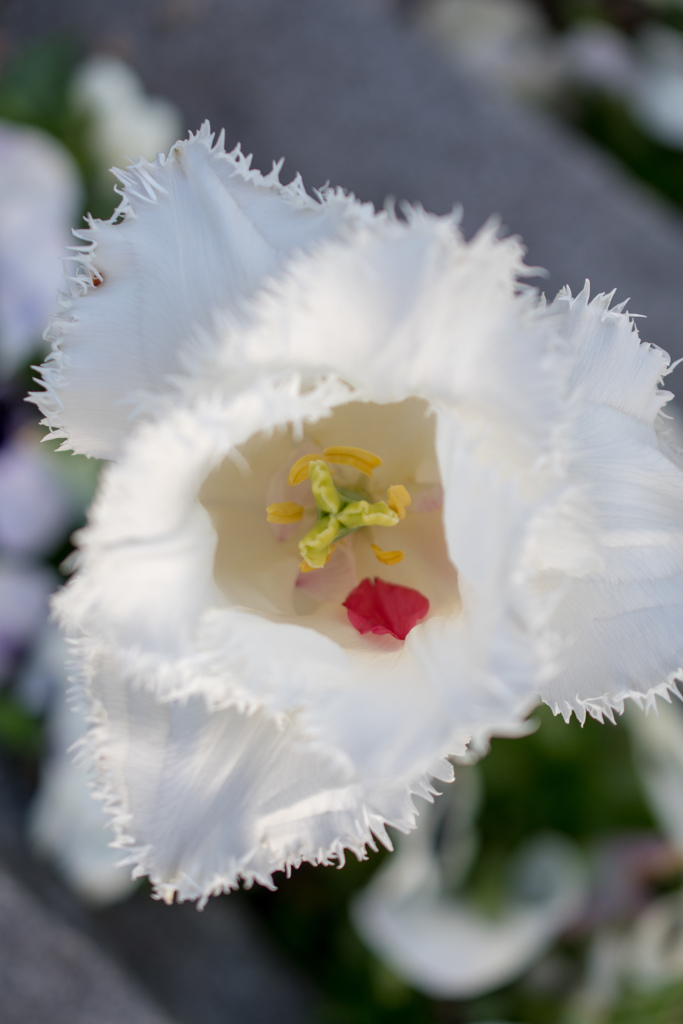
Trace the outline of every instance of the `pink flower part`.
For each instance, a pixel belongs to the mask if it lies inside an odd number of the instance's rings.
[[[426,486],[421,488],[420,485],[414,485],[410,488],[411,492],[412,502],[410,508],[411,514],[420,513],[425,513],[440,510],[443,506],[443,499],[444,495],[442,486],[438,484]]]
[[[428,599],[418,591],[411,588],[389,583],[379,578],[372,579],[366,578],[350,592],[343,604],[347,609],[349,620],[356,630],[361,633],[390,634],[402,641],[414,626],[427,615],[430,605]]]
[[[330,602],[339,603],[349,591],[349,587],[353,586],[357,578],[353,551],[350,543],[340,543],[333,553],[328,565],[321,569],[313,572],[301,573],[297,578],[295,586],[320,603]]]

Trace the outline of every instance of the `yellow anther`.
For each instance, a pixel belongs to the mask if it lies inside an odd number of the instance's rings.
[[[317,453],[302,455],[292,466],[288,475],[288,481],[289,485],[294,486],[303,482],[309,476],[309,464],[313,461],[319,460],[321,456]]]
[[[408,491],[404,485],[400,484],[395,484],[388,487],[388,505],[398,516],[401,521],[406,515],[406,506],[410,505],[412,500]]]
[[[349,465],[366,475],[371,475],[372,471],[382,464],[382,458],[367,450],[351,446],[334,446],[326,448],[323,452],[323,457],[331,463]]]
[[[404,552],[400,550],[384,551],[375,544],[372,544],[371,547],[377,559],[384,565],[393,565],[398,563],[404,559]]]
[[[289,524],[301,520],[304,510],[302,506],[294,502],[281,502],[269,505],[266,509],[268,522],[278,524]]]

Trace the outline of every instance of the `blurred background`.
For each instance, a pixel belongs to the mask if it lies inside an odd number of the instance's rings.
[[[162,907],[118,866],[85,776],[66,753],[84,730],[81,708],[67,706],[63,643],[48,621],[48,598],[68,570],[71,534],[81,523],[97,482],[98,464],[41,446],[36,409],[22,401],[47,344],[41,339],[65,272],[62,256],[85,212],[108,218],[117,203],[109,167],[164,150],[207,117],[263,169],[285,155],[284,181],[301,172],[309,190],[330,180],[381,206],[388,195],[441,213],[462,202],[467,235],[493,214],[527,242],[529,265],[546,268],[538,283],[551,296],[563,284],[616,292],[641,319],[642,338],[683,357],[680,280],[683,269],[683,12],[682,0],[116,0],[0,0],[0,1021],[4,1024],[372,1024],[672,1024],[683,1021],[683,709],[660,703],[659,715],[632,708],[614,724],[559,722],[546,710],[534,713],[526,739],[497,739],[483,762],[456,765],[457,781],[433,807],[425,804],[417,833],[396,839],[396,851],[337,869],[303,867],[274,892],[251,890],[213,900],[201,915],[190,905]],[[669,380],[683,392],[680,371]]]

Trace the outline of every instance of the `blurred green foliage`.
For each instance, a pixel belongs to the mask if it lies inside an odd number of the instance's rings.
[[[644,23],[655,18],[660,22],[677,27],[683,27],[683,11],[676,0],[535,0],[538,6],[542,9],[553,26],[560,31],[565,30],[577,21],[598,20],[612,24],[627,32],[632,32]]]
[[[40,41],[13,55],[0,72],[0,118],[37,127],[51,134],[61,141],[72,154],[80,169],[86,189],[84,209],[98,217],[106,218],[111,214],[118,200],[111,185],[103,183],[99,163],[89,144],[89,118],[74,105],[71,84],[73,73],[84,55],[83,48],[71,39],[48,39]]]
[[[83,121],[71,111],[68,95],[70,79],[81,56],[79,48],[72,41],[44,40],[12,57],[4,69],[0,78],[0,118],[33,125],[53,134],[86,160]]]
[[[285,953],[309,974],[324,997],[319,1019],[322,1024],[428,1024],[434,1019],[429,1000],[415,992],[367,951],[352,926],[348,916],[348,902],[355,893],[366,884],[387,853],[381,852],[360,863],[351,856],[342,871],[332,867],[320,868],[304,865],[274,892],[259,888],[238,895],[249,901],[264,919]]]
[[[647,136],[633,118],[625,106],[614,97],[597,93],[589,93],[584,96],[574,118],[576,125],[618,158],[642,181],[679,205],[683,205],[683,152],[662,145]]]
[[[639,179],[677,204],[683,206],[683,152],[660,143],[648,135],[632,116],[624,102],[614,96],[596,90],[576,88],[560,100],[560,113],[628,167]],[[535,0],[555,28],[561,32],[586,21],[597,21],[610,24],[630,36],[647,25],[657,24],[683,31],[683,5],[673,0],[558,0]]]
[[[607,1024],[680,1024],[683,1019],[683,982],[659,990],[648,992],[629,991],[624,994],[608,1019]]]
[[[8,692],[0,692],[0,748],[10,755],[25,760],[35,760],[42,751],[43,743],[43,725],[41,717],[30,714],[23,705]]]
[[[478,1021],[499,1020],[529,1024],[585,1024],[565,1017],[566,1005],[584,970],[585,936],[573,936],[558,945],[540,970],[501,990],[467,1002],[431,1000],[414,992],[367,951],[348,920],[348,902],[357,890],[366,885],[387,854],[383,851],[358,864],[352,857],[343,870],[303,866],[273,893],[259,888],[240,895],[258,911],[286,954],[308,973],[325,996],[318,1020],[323,1024],[474,1024]],[[634,770],[626,726],[587,720],[583,729],[576,719],[567,724],[544,707],[533,715],[540,725],[534,733],[522,739],[493,739],[490,754],[479,763],[486,796],[477,822],[481,848],[467,890],[484,904],[503,891],[511,853],[533,833],[551,829],[571,835],[589,853],[600,840],[655,828]],[[600,1024],[650,1024],[650,1017],[600,1018]],[[683,1019],[683,999],[678,1003],[679,1018],[661,1016],[662,1024]],[[623,1015],[634,1002],[630,995],[617,1010]],[[671,1006],[677,997],[673,992],[661,1006]],[[538,982],[544,973],[552,978],[552,984]]]
[[[605,832],[652,829],[654,825],[633,767],[628,735],[623,724],[600,723],[588,717],[583,728],[574,717],[568,724],[543,705],[533,716],[539,723],[538,731],[523,739],[493,739],[490,755],[480,763],[486,794],[486,803],[478,822],[483,848],[494,851],[501,846],[505,850],[520,843],[533,831],[551,828],[587,843]]]

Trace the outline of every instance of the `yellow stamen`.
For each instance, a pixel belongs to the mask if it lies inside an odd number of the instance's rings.
[[[404,485],[400,484],[392,485],[388,488],[388,505],[398,516],[400,520],[404,519],[406,515],[406,506],[410,505],[412,500],[408,491]]]
[[[331,463],[349,465],[366,475],[371,475],[372,471],[382,464],[382,458],[367,450],[351,446],[334,446],[326,448],[323,452],[323,457]]]
[[[309,476],[309,464],[313,461],[319,460],[321,456],[317,453],[305,455],[298,459],[292,466],[288,475],[288,481],[289,485],[294,486],[303,482]]]
[[[389,527],[397,525],[406,515],[406,506],[411,505],[411,495],[402,484],[391,485],[388,490],[388,503],[383,501],[373,502],[355,492],[344,488],[338,489],[327,462],[350,466],[368,476],[382,463],[382,459],[371,451],[357,447],[340,445],[326,448],[321,455],[312,452],[299,458],[292,466],[288,475],[288,483],[294,487],[309,478],[318,516],[317,522],[298,543],[302,559],[299,565],[300,571],[307,572],[322,568],[329,562],[335,539],[365,527]],[[298,522],[303,516],[305,508],[294,502],[282,502],[267,506],[268,522],[283,524]],[[396,564],[404,558],[404,551],[397,550],[385,552],[373,543],[372,548],[379,561],[386,565]]]
[[[393,565],[398,563],[404,559],[404,552],[400,550],[384,551],[375,544],[372,544],[371,547],[377,559],[384,565]]]
[[[278,524],[288,524],[296,522],[302,518],[304,511],[302,506],[294,502],[280,502],[269,505],[266,509],[268,522]]]

